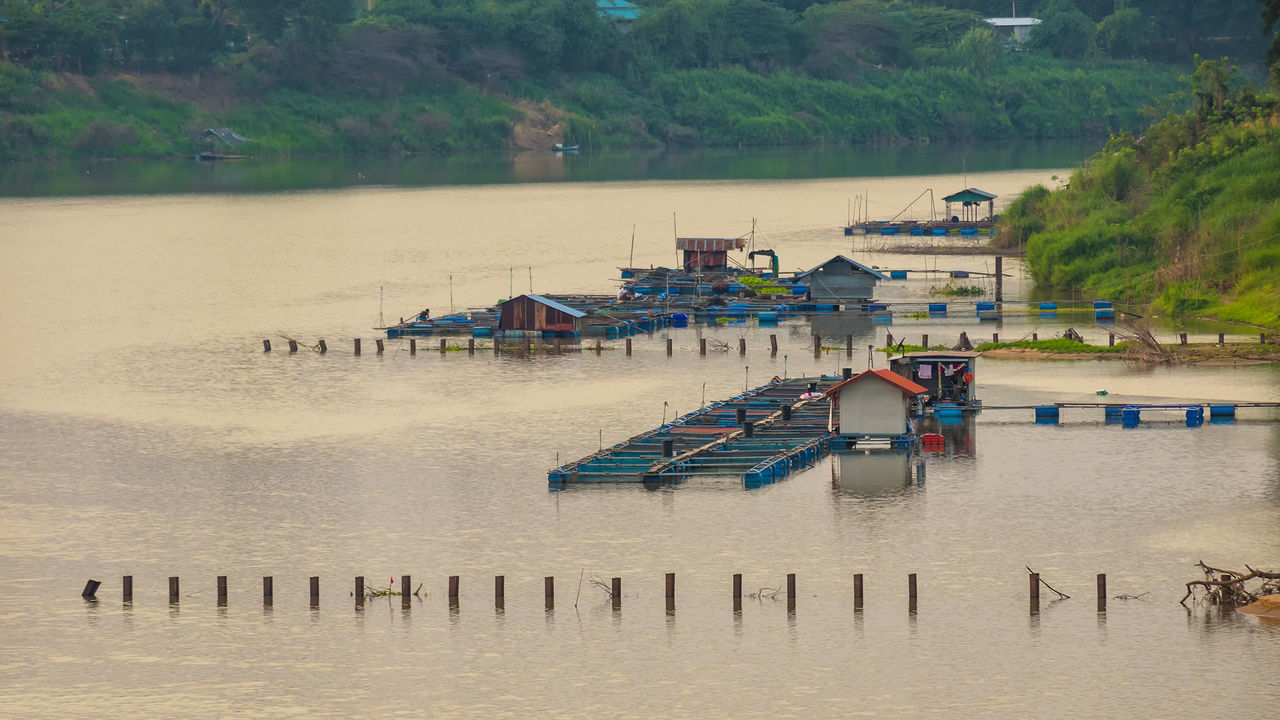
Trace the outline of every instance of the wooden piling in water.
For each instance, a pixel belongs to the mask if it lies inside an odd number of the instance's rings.
[[[771,334],[770,337],[771,354],[776,356],[778,349],[777,338],[776,334]]]
[[[122,601],[125,603],[132,603],[133,585],[133,576],[129,575],[125,575],[122,579]]]
[[[327,345],[325,339],[319,339],[318,344],[320,353],[323,354],[327,353]]]
[[[416,338],[410,338],[410,356],[416,355]]]
[[[298,345],[296,340],[290,340],[288,342],[291,353],[296,353],[298,350]]]
[[[447,339],[441,338],[439,344],[439,351],[443,354],[447,352]]]
[[[544,579],[544,590],[545,608],[548,612],[554,609],[554,576],[546,576]]]
[[[613,577],[611,580],[611,597],[613,609],[617,610],[620,609],[621,603],[621,577]]]
[[[493,353],[495,357],[500,356],[500,346],[499,337],[495,336],[493,338]]]
[[[917,573],[910,573],[908,578],[909,606],[909,613],[916,613],[918,596],[917,591]]]
[[[459,603],[459,584],[460,586],[459,576],[454,575],[448,577],[448,600],[451,608],[457,608]]]
[[[227,602],[228,594],[228,589],[227,576],[223,575],[216,578],[217,598],[217,603],[224,606]]]
[[[864,587],[863,574],[859,573],[854,575],[854,611],[860,611],[863,609],[864,597]]]
[[[1038,341],[1038,333],[1034,332],[1032,334],[1032,340],[1034,341]]]
[[[468,355],[475,355],[475,341],[474,337],[468,339]]]
[[[179,591],[179,579],[176,575],[169,577],[169,602],[172,604],[178,603],[180,594]]]
[[[997,256],[994,258],[995,268],[995,302],[1002,302],[1003,298],[1003,274],[1002,270],[1003,260],[1002,256]]]
[[[1187,333],[1183,332],[1185,333],[1180,333],[1179,337],[1180,341],[1180,344],[1184,346],[1188,344],[1187,337]]]
[[[666,611],[668,615],[674,614],[675,608],[675,573],[666,573],[665,580],[665,589]]]
[[[995,343],[999,343],[999,333],[997,332],[998,333],[993,333],[992,338],[993,338],[992,342]]]
[[[82,591],[82,597],[91,600],[96,600],[96,593],[102,582],[92,579],[88,579]]]
[[[1105,612],[1107,608],[1107,586],[1105,573],[1099,573],[1096,578],[1097,588],[1097,612]]]
[[[794,613],[796,608],[796,577],[795,573],[789,573],[787,576],[787,595],[788,613]]]
[[[705,357],[706,353],[706,342],[707,344],[706,338],[699,338],[699,354]]]
[[[384,351],[384,342],[382,338],[376,338],[375,341],[377,350],[376,351],[378,354],[382,354]]]
[[[1109,341],[1108,343],[1109,347],[1115,345],[1115,335],[1112,331],[1112,333],[1109,333]]]
[[[504,609],[505,601],[505,576],[501,575],[495,575],[495,609],[500,610]]]
[[[732,580],[732,591],[733,611],[740,614],[742,607],[742,575],[739,573],[734,573]]]
[[[401,580],[401,588],[402,608],[407,608],[411,607],[412,593],[411,575],[402,575]]]
[[[320,578],[317,576],[311,576],[309,579],[310,601],[312,608],[318,607],[319,602],[319,582]]]
[[[816,333],[813,336],[814,353],[816,355],[821,353],[821,336]]]
[[[354,338],[354,354],[358,356],[361,355],[361,338]]]
[[[627,357],[632,356],[632,339],[628,337],[625,341],[625,352]]]
[[[928,348],[929,346],[928,340],[929,336],[928,334],[922,334],[922,347]]]
[[[271,344],[269,339],[265,339],[261,342],[263,342],[263,346],[264,352],[271,352]]]
[[[673,338],[666,338],[666,353],[668,357],[671,357],[673,353]]]
[[[894,344],[894,338],[891,332],[886,332],[886,347],[892,347]]]
[[[595,353],[599,356],[602,351],[602,340],[597,337],[595,344]]]
[[[747,351],[746,342],[746,338],[739,338],[739,352],[740,356],[745,356]]]
[[[1225,344],[1225,333],[1219,333],[1218,336],[1218,345],[1221,345],[1220,346]]]
[[[853,354],[853,335],[849,333],[846,337],[846,357],[851,358]]]
[[[1030,612],[1034,614],[1039,611],[1040,597],[1040,577],[1038,573],[1029,573],[1029,584]]]
[[[355,587],[354,596],[355,594],[355,602],[357,607],[362,607],[365,600],[365,576],[356,576],[354,581]]]
[[[271,605],[273,601],[273,576],[263,576],[263,599],[264,605]]]

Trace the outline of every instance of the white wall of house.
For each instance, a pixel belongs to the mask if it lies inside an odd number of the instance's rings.
[[[907,397],[900,389],[873,377],[869,377],[841,388],[838,395],[839,411],[839,431],[841,435],[899,435],[907,432]]]

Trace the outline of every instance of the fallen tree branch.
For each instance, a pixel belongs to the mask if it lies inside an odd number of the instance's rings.
[[[1040,576],[1039,582],[1051,591],[1058,595],[1060,599],[1069,599],[1070,596],[1057,590],[1050,585]],[[1025,566],[1028,572],[1034,575],[1039,575],[1028,566]]]

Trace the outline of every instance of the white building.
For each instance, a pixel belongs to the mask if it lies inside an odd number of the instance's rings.
[[[1022,18],[1011,17],[1007,18],[986,18],[985,21],[992,26],[998,35],[1011,38],[1016,42],[1020,43],[1025,41],[1033,28],[1042,21],[1038,19],[1028,17]]]
[[[826,392],[835,402],[834,413],[838,419],[838,432],[841,437],[890,439],[912,434],[909,405],[911,399],[927,392],[926,388],[887,369],[872,369],[841,382]]]

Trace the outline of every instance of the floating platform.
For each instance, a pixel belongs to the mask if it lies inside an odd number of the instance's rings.
[[[570,464],[549,471],[549,484],[592,483],[670,483],[696,476],[740,476],[747,487],[756,487],[783,479],[794,469],[811,465],[831,451],[836,436],[829,428],[831,408],[829,399],[821,394],[842,380],[836,376],[779,380],[721,402],[712,404]]]

